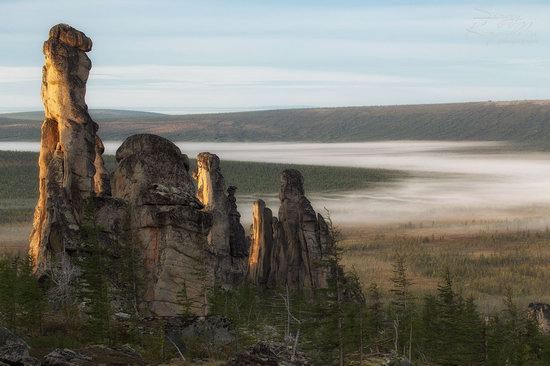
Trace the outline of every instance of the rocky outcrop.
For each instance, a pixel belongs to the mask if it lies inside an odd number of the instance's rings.
[[[179,314],[181,310],[179,295],[183,288],[187,289],[187,296],[194,303],[200,303],[201,294],[199,290],[212,274],[204,272],[213,267],[206,253],[208,235],[212,226],[212,215],[202,210],[204,206],[196,197],[196,190],[189,172],[188,160],[172,142],[158,136],[143,134],[129,137],[116,152],[118,165],[113,175],[113,197],[129,202],[129,224],[133,237],[142,247],[144,260],[145,274],[144,308],[153,315],[166,316]]]
[[[284,268],[280,268],[276,273],[275,283],[287,283],[290,288],[301,288],[305,287],[316,288],[324,287],[326,277],[324,268],[321,263],[323,254],[322,245],[328,239],[325,235],[327,231],[327,226],[323,217],[315,213],[310,202],[304,195],[304,182],[302,174],[298,170],[291,169],[281,172],[281,186],[279,197],[281,204],[279,209],[277,229],[278,233],[278,241],[286,245],[278,245],[274,254],[279,259],[279,263],[285,263]]]
[[[536,321],[540,329],[544,334],[548,334],[550,331],[550,304],[544,303],[540,303],[536,302],[534,303],[529,303],[528,307],[529,311],[529,315]]]
[[[298,366],[312,365],[303,352],[296,351],[291,347],[285,344],[269,342],[259,342],[247,350],[238,354],[223,365],[228,366],[256,365],[273,366],[283,366],[287,365]]]
[[[129,347],[125,346],[118,348],[113,348],[100,345],[96,345],[79,349],[75,351],[68,349],[55,349],[44,357],[43,366],[91,366],[95,365],[114,366],[142,366],[147,364],[139,354]]]
[[[305,197],[303,185],[303,177],[299,171],[291,169],[281,172],[280,204],[278,219],[272,217],[271,210],[265,207],[265,203],[261,200],[254,203],[253,212],[253,222],[251,230],[251,248],[249,262],[248,278],[254,282],[271,288],[287,286],[292,289],[313,289],[325,287],[328,273],[327,269],[323,262],[323,252],[329,237],[328,226],[322,216],[315,213],[309,200]]]
[[[91,366],[96,365],[92,362],[91,358],[79,353],[69,349],[55,349],[45,356],[43,364],[45,366]]]
[[[37,366],[41,363],[35,358],[30,356],[28,345],[20,338],[12,333],[7,329],[3,327],[0,327],[0,365],[4,364],[12,366]]]
[[[190,305],[193,313],[205,315],[206,300],[205,289],[217,285],[227,288],[241,283],[247,275],[252,281],[269,288],[288,285],[292,289],[324,287],[326,272],[321,265],[328,229],[322,217],[316,214],[304,194],[303,177],[295,170],[283,171],[280,194],[281,204],[277,220],[261,200],[255,204],[251,238],[252,248],[249,257],[249,241],[241,224],[235,196],[236,186],[226,188],[218,156],[207,152],[197,155],[196,183],[189,173],[190,161],[175,144],[159,136],[146,134],[134,135],[125,140],[116,153],[117,166],[111,178],[103,162],[104,145],[97,134],[98,126],[90,117],[85,100],[86,84],[92,63],[86,54],[92,47],[92,42],[85,34],[67,25],[61,24],[52,28],[44,46],[45,64],[43,69],[42,96],[45,109],[45,119],[42,125],[39,184],[40,193],[34,216],[33,230],[30,239],[30,253],[35,261],[37,273],[42,276],[56,272],[61,266],[57,258],[70,263],[76,252],[80,258],[95,251],[86,245],[85,233],[92,229],[102,252],[114,261],[107,274],[114,287],[125,286],[116,262],[124,255],[123,243],[128,241],[142,250],[136,258],[142,259],[144,292],[141,310],[153,316],[174,316],[182,311],[182,301]]]
[[[253,220],[250,233],[250,252],[248,266],[248,277],[253,280],[256,284],[268,286],[269,281],[272,274],[272,268],[277,267],[277,263],[271,263],[276,258],[272,257],[272,250],[274,250],[274,242],[276,242],[274,237],[272,212],[265,204],[264,200],[258,200],[253,203]]]
[[[45,109],[45,117],[41,131],[41,147],[39,161],[39,199],[35,210],[33,228],[30,239],[30,254],[33,258],[38,271],[43,271],[46,265],[57,253],[76,248],[79,240],[79,227],[82,221],[84,201],[90,196],[108,194],[110,189],[108,179],[101,156],[103,152],[103,145],[96,134],[98,126],[90,117],[85,100],[86,84],[91,67],[91,62],[86,53],[92,49],[92,41],[83,33],[65,24],[60,24],[53,27],[50,31],[48,40],[44,44],[45,63],[43,68],[42,91],[42,99]]]
[[[237,209],[235,195],[236,187],[230,186],[226,195],[225,182],[220,167],[220,160],[218,156],[208,152],[204,152],[197,155],[197,168],[194,174],[197,184],[197,197],[204,206],[204,210],[212,215],[213,224],[208,237],[208,248],[215,261],[215,277],[218,284],[224,287],[236,285],[242,281],[246,273],[248,247],[243,227],[240,222],[240,214]]]

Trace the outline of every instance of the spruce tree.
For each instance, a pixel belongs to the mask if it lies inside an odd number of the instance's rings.
[[[411,334],[413,331],[413,320],[415,312],[414,305],[414,297],[412,296],[410,288],[412,284],[407,274],[407,269],[404,258],[397,252],[393,268],[393,274],[391,280],[393,285],[390,291],[392,295],[389,308],[390,318],[393,324],[393,348],[396,353],[406,355],[411,346]]]
[[[367,290],[367,333],[370,345],[373,351],[379,352],[384,343],[385,319],[383,309],[382,298],[379,287],[376,283],[372,283]]]
[[[28,332],[36,334],[41,328],[43,314],[46,303],[44,292],[40,287],[37,279],[33,272],[34,265],[31,257],[27,256],[22,260],[18,260],[17,277],[15,288],[15,294],[17,313],[17,321],[18,325],[26,328]]]
[[[145,280],[144,275],[145,272],[143,262],[143,258],[141,244],[133,235],[129,224],[131,215],[130,209],[127,213],[123,229],[123,233],[120,239],[120,259],[118,264],[119,268],[119,276],[118,283],[124,284],[117,290],[124,310],[134,318],[138,317],[140,312],[139,305],[141,303]]]
[[[0,258],[0,324],[12,329],[16,326],[16,297],[17,265],[16,259],[7,256]]]
[[[107,250],[103,247],[99,241],[99,230],[95,222],[95,206],[92,199],[89,199],[85,207],[84,221],[81,230],[83,243],[80,249],[78,263],[81,271],[79,279],[79,283],[80,297],[85,305],[85,310],[88,317],[88,324],[90,332],[93,338],[100,341],[110,340],[111,336],[111,323],[112,309],[111,305],[112,297],[110,282],[108,276],[111,262]]]

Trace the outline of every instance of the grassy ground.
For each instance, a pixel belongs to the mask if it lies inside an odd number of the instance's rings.
[[[509,290],[520,305],[525,306],[532,301],[550,302],[550,288],[547,283],[550,276],[550,233],[546,231],[535,232],[531,231],[499,230],[460,233],[456,230],[451,234],[444,234],[441,228],[437,230],[409,228],[404,225],[399,227],[369,228],[348,228],[343,230],[343,262],[347,268],[355,268],[365,288],[372,282],[376,282],[388,296],[391,286],[392,266],[397,252],[405,258],[413,284],[413,290],[419,298],[436,289],[444,269],[449,268],[454,276],[457,284],[465,296],[473,295],[482,310],[493,310],[501,306],[503,298]]]

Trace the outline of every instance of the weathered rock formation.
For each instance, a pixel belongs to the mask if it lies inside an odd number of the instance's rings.
[[[540,329],[544,334],[548,334],[550,331],[550,304],[544,303],[540,303],[536,302],[528,304],[529,313],[532,319],[536,321]]]
[[[102,155],[104,151],[103,143],[97,134],[98,126],[89,116],[85,100],[86,83],[92,63],[85,53],[91,50],[92,41],[82,33],[67,25],[60,24],[51,29],[48,40],[44,43],[45,65],[43,71],[42,94],[46,118],[42,125],[41,148],[39,161],[40,173],[40,196],[36,207],[32,234],[30,238],[30,253],[35,261],[39,276],[59,268],[58,254],[87,253],[82,229],[92,224],[97,231],[99,243],[114,263],[110,279],[115,286],[125,286],[117,281],[116,262],[121,256],[120,250],[123,237],[142,249],[145,287],[141,308],[152,315],[177,315],[181,310],[179,294],[185,286],[190,301],[205,294],[200,290],[213,282],[213,265],[207,251],[207,236],[212,225],[212,214],[203,210],[204,206],[197,198],[196,187],[189,173],[189,159],[170,141],[154,135],[136,135],[127,139],[117,151],[118,166],[113,176],[114,182],[112,194],[108,173],[104,166]],[[234,217],[230,203],[227,215]],[[193,309],[199,314],[204,309]]]
[[[179,294],[185,286],[188,297],[198,303],[204,281],[210,282],[211,273],[204,273],[214,266],[206,254],[208,234],[212,225],[212,215],[202,210],[204,206],[196,197],[196,190],[189,172],[188,158],[180,152],[179,148],[171,142],[158,136],[143,134],[129,137],[118,149],[116,155],[118,165],[113,175],[113,196],[128,202],[130,215],[129,224],[133,238],[142,246],[145,270],[145,289],[144,300],[146,309],[154,315],[163,316],[175,315],[181,312]]]
[[[213,219],[213,225],[208,236],[209,251],[215,260],[215,272],[216,282],[222,286],[231,286],[240,283],[246,274],[248,251],[248,245],[243,227],[240,222],[240,214],[237,210],[236,200],[234,195],[236,190],[234,186],[229,187],[226,195],[224,178],[221,172],[219,156],[208,152],[204,152],[197,155],[197,168],[193,175],[197,181],[197,196],[200,202],[205,206],[204,210],[210,213]]]
[[[39,360],[29,355],[29,347],[24,340],[10,332],[9,330],[3,327],[0,327],[0,365],[19,366],[36,366],[40,365]]]
[[[249,263],[248,278],[258,284],[271,288],[287,286],[292,289],[315,289],[325,287],[328,273],[327,269],[323,262],[323,252],[329,237],[328,227],[323,217],[316,214],[309,201],[304,194],[303,177],[299,171],[291,169],[281,172],[281,186],[279,195],[280,203],[278,218],[273,218],[270,209],[265,207],[265,203],[261,200],[254,203],[253,212],[253,221],[251,231],[251,245]]]
[[[271,261],[276,259],[271,255],[276,239],[274,236],[274,226],[276,231],[277,224],[273,225],[274,220],[271,209],[267,208],[264,200],[258,200],[253,203],[253,219],[250,236],[250,250],[248,266],[248,277],[257,284],[267,286],[269,282],[272,271],[272,267],[277,267],[277,263]]]
[[[39,162],[39,199],[35,210],[33,226],[30,241],[30,254],[34,259],[38,270],[43,271],[48,259],[57,253],[73,249],[77,246],[79,239],[79,227],[82,220],[84,200],[92,195],[101,195],[109,192],[108,176],[105,171],[102,158],[103,146],[97,134],[98,125],[90,118],[85,100],[86,84],[92,63],[85,53],[92,49],[92,41],[83,33],[65,24],[59,24],[50,29],[49,38],[44,44],[45,64],[43,68],[42,97],[45,109],[45,117],[41,131],[41,146]]]
[[[95,345],[82,348],[75,351],[68,349],[55,349],[44,357],[42,366],[94,366],[98,365],[109,366],[118,366],[122,365],[133,366],[143,366],[147,364],[138,352],[127,346],[123,346],[119,348],[113,348],[100,345]]]
[[[197,158],[196,183],[189,173],[189,159],[175,144],[159,136],[144,134],[128,137],[116,152],[117,167],[110,180],[102,158],[105,147],[97,134],[98,126],[89,116],[85,100],[86,84],[92,63],[85,53],[91,50],[92,41],[82,33],[63,23],[52,28],[44,45],[45,63],[43,71],[42,94],[46,117],[42,127],[40,159],[40,195],[35,211],[33,229],[30,239],[30,253],[35,261],[38,275],[48,275],[60,270],[67,263],[73,265],[71,256],[76,253],[80,257],[96,253],[98,248],[114,262],[107,274],[115,287],[126,286],[116,269],[128,242],[139,249],[145,289],[140,306],[148,315],[173,316],[182,312],[182,295],[196,314],[205,314],[205,289],[217,285],[228,288],[237,285],[247,277],[262,286],[273,288],[287,285],[293,289],[313,289],[325,286],[327,272],[322,264],[328,229],[323,217],[316,214],[304,194],[302,174],[294,170],[286,170],[281,175],[280,206],[277,220],[261,200],[255,204],[251,238],[252,246],[249,257],[249,242],[242,227],[235,197],[236,187],[226,188],[218,156],[210,153],[200,153]],[[99,248],[88,245],[89,240],[98,241]]]

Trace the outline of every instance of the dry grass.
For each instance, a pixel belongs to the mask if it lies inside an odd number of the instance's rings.
[[[354,267],[365,287],[376,281],[386,294],[391,287],[392,265],[396,252],[405,257],[417,297],[421,298],[424,294],[434,291],[444,270],[448,267],[455,277],[455,283],[465,296],[473,295],[482,310],[493,310],[501,306],[503,297],[510,290],[518,303],[523,306],[532,301],[550,302],[550,287],[547,282],[550,277],[550,233],[546,231],[479,231],[475,233],[456,233],[444,235],[424,229],[420,236],[418,229],[392,228],[387,227],[364,229],[344,229],[342,246],[344,250],[343,263],[348,269]]]
[[[0,224],[0,253],[17,253],[22,254],[26,253],[28,245],[28,238],[32,224],[28,222],[16,222],[18,223],[4,224]]]

